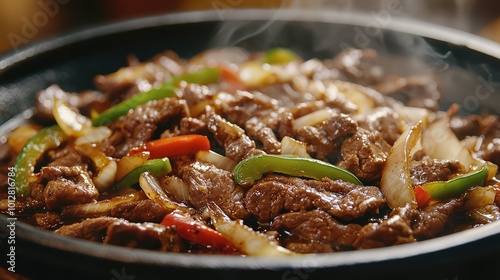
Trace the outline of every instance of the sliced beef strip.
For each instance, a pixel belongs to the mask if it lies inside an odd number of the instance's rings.
[[[108,226],[103,243],[108,244],[122,246],[130,248],[137,248],[168,252],[180,252],[184,249],[183,242],[177,234],[175,228],[168,227],[155,223],[131,223],[122,219],[122,221],[113,223]]]
[[[196,208],[201,208],[206,206],[208,202],[212,201],[218,205],[231,219],[244,219],[249,217],[249,212],[245,209],[244,200],[244,191],[240,186],[236,185],[230,172],[218,168],[210,164],[205,164],[200,162],[184,163],[179,168],[179,175],[188,186],[190,201]]]
[[[224,148],[225,156],[238,162],[247,157],[255,154],[256,145],[254,141],[247,136],[242,128],[235,124],[229,122],[217,114],[211,114],[208,119],[207,125],[208,129],[213,135],[217,142]]]
[[[331,157],[338,157],[338,152],[345,137],[353,135],[357,131],[358,127],[357,123],[351,119],[347,114],[333,114],[331,118],[315,126],[305,126],[297,130],[297,140],[307,143],[308,152],[313,153],[316,158],[329,162]]]
[[[281,149],[281,144],[278,140],[274,132],[271,128],[266,126],[262,121],[255,117],[249,119],[245,124],[245,130],[249,137],[258,141],[263,144],[263,149],[266,153],[271,154],[279,154]]]
[[[325,179],[321,181],[296,178],[277,175],[268,175],[267,177],[256,182],[245,194],[245,204],[248,211],[255,216],[259,222],[265,223],[269,222],[282,213],[292,211],[292,212],[307,211],[315,209],[320,209],[337,218],[344,220],[349,220],[361,217],[369,213],[379,213],[379,208],[385,205],[385,200],[379,189],[375,187],[357,186],[353,184],[347,184],[339,183],[333,180]],[[329,191],[331,190],[343,190],[339,192]]]
[[[451,199],[447,201],[444,201],[429,205],[421,211],[419,216],[416,220],[412,226],[413,232],[414,230],[414,235],[420,239],[427,239],[436,237],[445,229],[452,218],[453,214],[460,210],[463,206],[464,202],[463,196]]]
[[[402,102],[408,106],[424,108],[434,111],[439,110],[439,104],[442,94],[436,77],[429,75],[424,75],[412,76],[404,78],[391,75],[381,82],[373,86],[373,88],[382,93]]]
[[[55,233],[71,237],[83,239],[96,242],[103,242],[106,235],[106,232],[109,226],[114,223],[119,223],[125,221],[122,219],[110,217],[99,217],[95,218],[86,219],[81,222],[68,225],[64,225],[54,231]]]
[[[341,224],[324,211],[320,210],[313,210],[305,212],[292,212],[283,214],[276,217],[271,224],[270,229],[277,231],[285,231],[291,236],[283,241],[285,244],[289,238],[292,244],[303,243],[307,244],[312,243],[329,244],[331,252],[336,246],[351,247],[356,238],[361,226],[357,224]],[[312,246],[311,251],[303,251],[308,247],[302,247],[300,253],[316,253],[317,248],[326,248],[322,246]],[[288,245],[284,246],[290,249]]]
[[[338,54],[331,60],[324,61],[327,68],[339,70],[337,79],[348,81],[363,85],[369,85],[377,83],[381,80],[383,73],[382,68],[376,64],[377,52],[372,49],[363,49],[347,48]]]
[[[365,129],[359,128],[355,134],[347,139],[342,143],[341,150],[342,159],[337,165],[350,171],[360,179],[365,182],[372,182],[380,179],[381,173],[391,146],[384,140],[378,131],[369,131]]]
[[[69,167],[74,166],[81,166],[84,170],[88,170],[88,163],[73,146],[67,145],[63,147],[52,151],[47,152],[49,162],[46,166],[65,166]]]
[[[122,157],[129,153],[129,150],[134,147],[139,146],[150,140],[160,125],[163,125],[169,121],[174,119],[180,122],[180,119],[189,115],[189,110],[185,101],[174,98],[165,98],[158,100],[152,100],[129,111],[127,115],[121,117],[109,124],[109,128],[114,132],[111,137],[101,144],[101,149],[110,156],[118,158]]]
[[[158,204],[151,200],[147,199],[138,201],[121,203],[112,208],[110,215],[114,217],[121,218],[127,220],[131,222],[154,222],[159,223],[170,211],[164,207]]]
[[[399,117],[396,111],[389,107],[376,107],[373,111],[366,114],[359,115],[359,118],[355,118],[359,126],[369,131],[378,131],[381,133],[382,137],[388,144],[392,146],[402,133],[401,128],[399,121]]]
[[[60,215],[58,213],[54,212],[46,212],[42,213],[35,213],[32,217],[32,218],[37,226],[43,229],[52,230],[58,228],[63,222]]]
[[[461,173],[465,171],[463,166],[457,161],[433,159],[426,157],[420,161],[412,161],[410,168],[410,174],[413,181],[414,185],[421,185],[427,182],[434,181],[444,181],[449,180],[452,175],[460,172]]]
[[[240,91],[238,96],[229,101],[225,107],[224,105],[223,111],[229,121],[241,127],[244,127],[246,122],[250,119],[256,117],[268,127],[274,130],[278,127],[279,121],[279,113],[283,110],[278,101],[267,96],[259,92],[254,92],[252,93],[244,91]]]
[[[48,182],[43,190],[44,201],[48,209],[54,209],[61,206],[72,204],[78,204],[94,202],[98,198],[99,194],[89,174],[79,166],[65,167],[67,166],[47,166],[41,168],[38,177],[47,180]]]
[[[418,215],[418,210],[412,208],[408,206],[394,209],[388,217],[380,223],[370,223],[366,225],[359,231],[359,235],[353,243],[354,247],[360,250],[363,249],[377,248],[401,244],[416,242],[416,238],[412,229],[412,222]]]

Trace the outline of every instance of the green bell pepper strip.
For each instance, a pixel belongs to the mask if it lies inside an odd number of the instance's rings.
[[[293,176],[310,178],[320,180],[325,177],[335,180],[339,179],[359,185],[363,185],[359,179],[352,173],[336,166],[320,160],[309,158],[304,158],[288,155],[279,155],[261,154],[243,160],[238,163],[232,171],[233,177],[236,183],[243,186],[250,186],[257,180],[261,179],[265,173],[274,172]]]
[[[29,177],[34,173],[36,165],[46,151],[56,148],[61,145],[62,142],[69,138],[57,124],[53,126],[47,127],[41,130],[28,140],[20,152],[17,156],[14,166],[16,172],[15,176],[16,182],[16,194],[20,196],[30,195],[31,189],[29,182]]]
[[[117,184],[118,187],[129,186],[133,185],[139,181],[140,174],[147,171],[151,173],[152,175],[156,176],[160,176],[164,174],[169,173],[172,169],[170,162],[168,158],[163,158],[159,159],[152,159],[147,161],[143,164],[132,170],[119,180]]]
[[[189,83],[206,84],[218,81],[221,75],[219,68],[204,68],[194,72],[185,74],[180,76],[174,77],[168,82],[162,85],[161,87],[137,94],[106,110],[92,120],[92,126],[102,126],[117,119],[121,116],[126,115],[130,109],[133,109],[152,100],[158,100],[163,98],[176,96],[175,93],[175,89],[178,83],[182,81],[185,81]]]
[[[263,63],[274,64],[284,64],[293,61],[297,56],[294,52],[289,49],[285,48],[281,48],[277,47],[279,48],[273,48],[267,51],[264,56],[263,61]]]
[[[462,194],[471,187],[476,186],[483,186],[487,180],[488,174],[488,167],[484,165],[470,172],[460,176],[454,178],[447,181],[435,181],[426,183],[421,186],[433,199],[441,200],[445,199]]]

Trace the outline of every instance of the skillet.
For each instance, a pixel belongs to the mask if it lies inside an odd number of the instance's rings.
[[[344,14],[332,11],[263,10],[245,9],[200,11],[154,16],[95,27],[34,44],[0,56],[0,136],[31,116],[35,92],[56,83],[69,92],[95,88],[91,81],[95,75],[110,73],[125,65],[127,54],[135,54],[141,61],[167,49],[172,49],[185,59],[208,48],[235,45],[251,50],[262,51],[277,46],[286,46],[305,58],[329,58],[349,46],[360,48],[369,47],[378,51],[386,73],[410,74],[435,71],[445,93],[441,104],[446,107],[452,103],[460,103],[462,114],[484,112],[500,113],[500,62],[500,46],[483,38],[445,27],[391,17],[389,21],[378,22],[374,14]],[[186,278],[203,277],[222,279],[247,279],[259,277],[278,279],[332,279],[342,277],[349,279],[360,279],[384,277],[391,279],[457,279],[474,278],[493,270],[500,255],[500,223],[495,223],[443,237],[417,243],[362,251],[337,253],[288,259],[222,256],[190,255],[154,252],[103,245],[56,235],[16,221],[15,239],[16,271],[33,279],[61,278],[80,279],[163,279],[179,274]],[[0,214],[1,250],[3,257],[10,251],[7,242],[9,218]]]

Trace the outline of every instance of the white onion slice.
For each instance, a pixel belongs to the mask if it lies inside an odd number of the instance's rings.
[[[403,207],[407,204],[410,204],[412,208],[417,208],[417,204],[410,175],[410,161],[412,156],[412,152],[417,145],[421,134],[423,124],[421,121],[413,126],[405,130],[399,138],[395,142],[389,153],[381,176],[380,189],[386,198],[388,206],[392,209],[399,207]]]
[[[163,190],[160,185],[157,179],[149,172],[144,172],[140,174],[139,180],[139,184],[141,188],[149,199],[168,209],[174,210],[178,209],[185,212],[192,213],[193,211],[183,204],[172,201]]]
[[[287,154],[299,156],[299,157],[310,158],[310,156],[307,152],[307,144],[301,141],[299,141],[295,139],[288,136],[285,136],[281,141],[281,154]]]
[[[241,251],[250,256],[262,256],[285,257],[291,257],[299,254],[291,251],[279,245],[263,234],[255,231],[242,223],[242,220],[231,220],[217,205],[210,201],[207,206],[215,229],[231,242]]]
[[[229,171],[233,170],[237,163],[237,162],[229,158],[210,150],[206,151],[198,151],[196,154],[196,159],[202,162],[210,163],[214,165],[218,168]]]

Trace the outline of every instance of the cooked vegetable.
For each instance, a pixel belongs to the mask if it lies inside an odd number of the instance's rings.
[[[160,223],[166,226],[174,227],[178,235],[182,238],[187,240],[191,243],[202,245],[226,253],[233,253],[238,251],[232,243],[220,233],[215,230],[192,218],[188,215],[178,210],[174,210],[174,211],[166,215]]]
[[[67,135],[77,137],[83,136],[91,132],[92,126],[90,119],[82,115],[68,104],[62,99],[54,97],[54,103],[52,107],[53,114],[54,118],[59,126]]]
[[[149,199],[166,208],[166,209],[175,210],[177,209],[187,213],[193,213],[193,209],[188,208],[187,206],[182,203],[178,203],[171,200],[161,187],[156,177],[148,171],[145,171],[140,174],[139,180],[139,184],[141,188]]]
[[[136,153],[129,155],[127,155],[121,158],[117,163],[117,167],[116,180],[120,180],[127,174],[136,168],[140,166],[146,162],[150,157],[150,153],[146,151],[142,152]]]
[[[243,224],[241,220],[230,220],[218,206],[211,201],[207,206],[215,229],[228,239],[232,244],[241,251],[250,256],[262,256],[285,257],[300,255],[280,246],[275,242],[271,241],[267,236],[255,231]]]
[[[126,114],[131,109],[148,102],[148,101],[155,100],[167,97],[172,97],[176,96],[174,91],[177,83],[181,81],[185,81],[189,83],[207,84],[209,83],[216,82],[220,77],[220,71],[216,68],[204,68],[196,72],[190,73],[177,77],[173,77],[171,81],[157,88],[144,92],[138,94],[112,107],[98,115],[97,117],[92,120],[92,125],[97,126],[104,125]]]
[[[402,207],[409,203],[414,208],[418,207],[410,176],[410,162],[412,155],[412,151],[419,141],[422,129],[422,122],[418,122],[418,123],[407,129],[403,133],[396,141],[391,149],[387,158],[386,163],[382,172],[380,184],[380,188],[385,197],[386,197],[388,206],[392,209],[399,207]]]
[[[485,184],[488,174],[488,169],[486,165],[484,165],[478,168],[472,168],[470,172],[454,178],[447,181],[434,181],[426,183],[421,186],[423,190],[424,190],[429,194],[431,198],[440,200],[459,195],[463,193],[468,189],[475,186],[482,186]]]
[[[30,178],[35,171],[35,167],[38,162],[46,151],[56,148],[61,145],[61,143],[68,139],[68,136],[63,132],[59,126],[55,125],[41,130],[34,136],[29,139],[21,151],[17,156],[14,167],[15,170],[16,194],[20,196],[24,196],[29,195],[31,191],[30,182]]]
[[[228,171],[232,171],[236,165],[237,163],[233,160],[231,159],[214,152],[215,151],[207,150],[199,150],[196,154],[196,159],[200,161],[210,163],[220,168]]]
[[[8,142],[9,146],[13,148],[16,153],[19,153],[22,149],[28,140],[35,135],[43,128],[39,125],[33,124],[26,124],[15,129],[11,134],[8,140]]]
[[[186,155],[195,155],[199,151],[210,150],[210,142],[207,136],[195,134],[191,134],[189,135],[182,135],[165,138],[162,138],[145,143],[143,146],[133,148],[130,150],[130,154],[133,154],[146,151],[150,153],[150,158],[155,159],[153,158],[176,157]]]
[[[236,183],[243,186],[250,186],[256,181],[262,178],[264,174],[271,172],[275,172],[293,176],[310,178],[320,180],[326,177],[334,180],[338,179],[360,185],[362,185],[361,181],[354,175],[348,171],[336,166],[320,160],[309,158],[304,158],[288,155],[274,155],[262,154],[242,160],[238,163],[232,172]]]
[[[148,160],[143,164],[132,170],[124,176],[117,182],[117,186],[119,187],[132,185],[138,182],[140,177],[141,173],[145,172],[149,172],[152,176],[158,176],[169,173],[172,169],[168,158],[162,158],[158,159],[152,159]]]
[[[292,61],[296,59],[297,55],[291,50],[286,48],[279,47],[277,48],[273,48],[267,51],[264,56],[263,61],[264,63],[275,64],[284,64]]]

